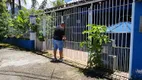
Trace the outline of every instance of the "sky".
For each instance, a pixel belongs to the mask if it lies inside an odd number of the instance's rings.
[[[26,0],[27,2],[27,4],[26,5],[22,5],[29,9],[30,7],[31,9],[31,0]],[[49,0],[48,1],[48,3],[47,7],[52,7],[52,5],[50,1],[55,1],[56,0],[50,0],[49,2]],[[44,0],[37,0],[39,4],[38,3],[38,8],[39,6],[42,2]]]
[[[31,1],[32,0],[26,0],[27,4],[22,4],[22,6],[27,7],[25,8],[30,9],[32,4]],[[52,7],[52,3],[50,3],[56,0],[48,0],[48,5],[45,7],[49,8]],[[39,4],[36,6],[39,7],[43,0],[37,0]],[[18,0],[16,0],[15,1],[18,5]]]
[[[24,4],[22,5],[29,9],[31,8],[31,0],[26,0],[27,2],[27,4],[25,6]],[[48,0],[48,5],[45,7],[49,8],[52,7],[52,3],[50,3],[56,0]],[[69,1],[69,3],[72,2],[79,1],[77,0],[66,0],[64,1],[68,3]],[[39,4],[38,7],[42,2],[43,0],[37,0]],[[19,0],[15,1],[17,2]]]
[[[32,0],[26,0],[27,4],[26,5],[24,4],[21,5],[25,7],[28,9],[30,9],[32,4],[31,1]],[[56,0],[48,0],[48,5],[45,7],[48,8],[52,7],[52,2]],[[80,0],[65,0],[66,3],[70,3],[75,2]],[[39,6],[42,2],[44,0],[37,0],[39,4],[36,6],[39,7]],[[18,5],[18,0],[16,0],[15,1]],[[10,6],[8,6],[8,10],[10,10]]]

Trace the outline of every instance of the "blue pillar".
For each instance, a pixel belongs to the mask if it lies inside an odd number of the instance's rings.
[[[140,30],[140,26],[142,26],[141,22],[142,24],[142,0],[140,1],[141,0],[137,1],[139,0],[134,0],[133,3],[132,18],[132,29],[131,44],[131,48],[130,55],[131,53],[130,58],[130,71],[129,69],[130,78],[134,79],[132,80],[138,80],[136,79],[140,80],[138,79],[142,80],[142,31]]]

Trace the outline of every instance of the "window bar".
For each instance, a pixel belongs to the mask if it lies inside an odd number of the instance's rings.
[[[105,1],[105,24],[107,27],[107,12],[108,14],[107,7],[107,1]]]
[[[111,5],[111,0],[107,0],[109,1],[108,6],[108,10],[109,8],[108,13],[108,26],[112,25],[110,23],[110,17]],[[111,40],[111,32],[109,32],[108,35]],[[110,60],[109,55],[107,56],[108,60],[110,63]],[[111,64],[109,63],[108,67],[109,68],[111,67],[109,65]]]
[[[124,42],[123,43],[124,39],[123,41],[124,37],[124,34],[126,33],[122,33],[121,46],[122,47],[121,50],[121,55],[122,61],[121,62],[122,70],[124,71],[125,66],[124,62],[125,63],[124,59],[125,61],[124,56],[125,53],[122,52],[126,49],[124,48],[123,50],[124,44],[123,46]],[[124,23],[125,15],[125,0],[123,0],[123,21]],[[124,26],[124,25],[123,24],[123,26]],[[123,29],[124,29],[124,28],[123,27]]]
[[[81,11],[81,23],[82,25],[81,24],[82,28],[81,36],[83,41],[84,41],[84,35],[82,33],[84,30],[84,14],[83,10],[84,11],[82,6]],[[83,47],[82,49],[81,47],[81,51],[84,51]]]
[[[75,11],[76,11],[75,16],[75,26],[74,31],[75,33],[78,27],[77,24],[77,22],[76,22],[78,18],[78,13],[77,15],[78,9],[77,11],[78,8],[76,6]],[[73,49],[76,49],[76,44],[77,38],[77,34],[73,34],[75,35],[75,40],[73,41],[74,47]]]
[[[118,2],[117,4],[118,0],[116,0],[116,1],[115,14],[115,24],[117,24],[117,18],[118,10],[117,12]],[[114,33],[114,34],[115,46],[117,43],[116,42],[117,38],[116,33]],[[118,56],[117,56],[117,60],[116,63],[117,61],[116,65],[116,69],[118,69]],[[117,52],[116,54],[117,48],[114,48],[114,54],[117,55]]]
[[[78,21],[79,19],[79,7],[77,7],[77,17],[76,26],[77,24],[76,29],[76,37],[75,46],[75,50],[78,50],[78,46],[79,34],[78,35],[79,27]]]
[[[69,12],[68,13],[70,18],[69,23],[69,29],[68,29],[70,33],[69,32],[70,38],[70,39],[68,43],[69,47],[69,49],[73,49],[73,45],[72,42],[74,37],[72,37],[73,34],[72,33],[74,26],[73,27],[74,23],[73,25],[74,21],[74,17],[75,18],[74,14],[71,13],[75,12],[74,9],[73,7],[73,9],[69,9]],[[68,51],[69,53],[71,52],[69,51]],[[71,29],[71,30],[70,31],[70,29]]]
[[[104,19],[105,21],[104,16],[105,11],[104,7],[104,5],[105,7],[104,2],[102,2],[102,25],[105,25],[105,23]],[[105,57],[103,52],[102,54],[103,64],[105,64],[104,59],[105,61]],[[104,35],[106,34],[104,33],[103,33]]]
[[[75,26],[75,22],[76,16],[77,15],[73,14],[74,18],[73,16],[73,25],[72,23],[73,27],[72,30],[72,36],[74,31]],[[74,45],[73,41],[75,40],[75,36],[73,36],[71,44],[72,44],[72,49],[74,49]],[[73,12],[74,13],[76,11],[74,7]]]
[[[118,56],[118,63],[119,69],[121,69],[120,66],[120,57],[119,54],[120,56],[119,52],[120,53],[119,49],[121,49],[120,46],[120,42],[119,44],[120,38],[119,40],[120,36],[119,38],[120,34],[119,32],[118,34],[118,52],[117,50],[118,54],[117,52]],[[119,5],[119,17],[118,20],[119,18],[118,22],[120,22],[121,12],[121,0],[120,0]]]
[[[96,5],[94,3],[93,14],[94,24],[96,24]]]
[[[99,17],[99,25],[101,25],[101,12],[102,14],[101,2],[99,2],[99,7],[98,11]]]
[[[112,26],[113,24],[113,15],[114,17],[113,12],[113,7],[114,9],[113,5],[113,3],[114,5],[113,0],[111,0],[110,4],[111,6],[110,10],[111,8],[110,13],[111,13],[110,16],[110,22]],[[115,33],[111,32],[110,33],[110,39],[113,39],[113,34]],[[112,52],[108,54],[110,55],[115,55],[112,53]],[[111,46],[111,52],[113,48]],[[109,64],[112,65],[113,68],[113,64],[111,63]],[[111,60],[113,60],[112,57]]]
[[[78,32],[77,30],[78,35],[78,39],[77,48],[78,46],[77,50],[81,50],[79,49],[80,47],[79,43],[81,42],[81,34],[80,36],[81,28],[81,20],[80,22],[81,18],[81,12],[80,14],[81,11],[79,6],[78,10],[79,14],[78,12]]]
[[[74,22],[75,15],[74,14],[70,14],[70,18],[72,19],[72,21],[70,20],[70,23],[73,25],[70,25],[70,27],[72,30],[70,35],[71,37],[71,41],[70,39],[69,45],[71,45],[71,49],[73,49],[73,43],[72,42],[74,39],[73,35],[72,37],[73,34]],[[75,12],[74,7],[72,10],[72,13]]]
[[[70,43],[72,41],[71,37],[72,38],[71,34],[72,34],[71,30],[72,32],[72,27],[74,27],[69,24],[71,24],[71,20],[74,18],[71,18],[71,16],[74,17],[68,13],[70,13],[69,9],[67,13],[69,17],[68,24],[68,28],[69,34],[68,32],[69,37],[68,38],[69,40],[67,42],[67,48],[71,49],[72,48],[72,44],[71,46]],[[71,10],[72,10],[72,9],[71,8]]]
[[[76,24],[75,22],[76,26],[75,31],[76,35],[75,33],[76,38],[75,42],[74,45],[75,43],[75,48],[73,49],[77,50],[77,46],[78,38],[78,29],[79,27],[77,22],[79,18],[78,11],[78,7],[75,9],[77,10],[76,17]]]
[[[82,42],[82,32],[81,34],[82,28],[82,24],[81,20],[82,20],[81,7],[79,9],[80,14],[79,12],[80,19],[79,24],[80,29],[79,27],[79,38],[80,40],[78,44],[79,48],[79,50],[81,50],[80,47],[80,42]]]
[[[77,21],[78,19],[77,24],[77,32],[76,30],[77,34],[77,38],[76,47],[78,48],[76,48],[79,60],[80,58],[81,60],[80,56],[81,58],[81,53],[79,57],[79,46],[80,36],[79,31],[80,33],[80,23],[79,25],[80,21],[79,23],[80,17],[80,8],[78,6],[78,14],[77,12],[78,16],[78,17]]]
[[[129,4],[130,6],[129,0],[127,0],[127,20],[125,21],[129,22]],[[127,50],[131,50],[130,49],[126,49],[125,52],[126,53],[125,58],[126,62],[128,60],[129,62],[129,58],[128,57],[130,56],[130,52],[129,54]],[[128,33],[126,33],[126,40],[125,47],[130,47],[128,46],[127,45],[127,44],[131,44],[127,42],[128,38]],[[128,73],[129,67],[129,63],[130,62],[126,63],[126,70]],[[131,32],[130,33],[131,35]]]
[[[78,9],[78,17],[79,15],[78,20],[78,33],[77,31],[78,35],[78,39],[79,39],[77,44],[78,48],[77,50],[81,50],[80,49],[79,43],[81,42],[81,32],[80,34],[81,30],[81,11],[79,6]]]
[[[84,31],[86,27],[85,24],[85,18],[84,7],[82,7],[82,13],[83,11],[82,16],[82,21],[83,31]],[[82,34],[83,41],[86,40],[85,37],[85,36],[86,35]],[[82,50],[84,51],[85,50],[83,46]]]
[[[87,11],[85,14],[86,18],[85,16],[85,22],[86,20],[85,25],[85,26],[88,25],[88,16],[87,18],[88,14],[87,15],[88,11],[87,7],[85,7],[85,11]],[[86,42],[87,40],[88,35],[84,35],[86,36]],[[85,30],[88,30],[88,28],[87,26]]]
[[[98,25],[98,19],[99,21],[98,14],[99,14],[98,11],[98,3],[95,5],[97,5],[97,9],[96,12],[97,16],[96,25]]]
[[[104,17],[105,19],[104,15],[105,11],[104,6],[104,2],[102,2],[102,25],[105,25],[104,21],[105,23],[104,19],[105,21]]]
[[[107,26],[108,13],[107,7],[108,8],[107,6],[108,4],[106,0],[105,2],[105,25]],[[105,54],[105,60],[108,61],[108,58]],[[107,37],[108,35],[107,34],[109,33],[106,33]],[[105,66],[108,68],[108,65]]]
[[[66,49],[68,46],[68,41],[70,41],[70,34],[69,36],[70,33],[71,32],[65,34],[67,38],[66,42],[65,40],[66,44]],[[69,25],[69,21],[70,19],[66,21],[66,25],[65,29],[66,27],[66,31],[67,33],[69,29],[67,28],[71,27]],[[68,14],[68,9],[66,12],[66,16],[70,16]]]

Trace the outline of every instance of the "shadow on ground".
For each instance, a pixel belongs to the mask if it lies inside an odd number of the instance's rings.
[[[82,73],[87,77],[95,78],[99,79],[103,79],[112,80],[110,77],[112,73],[113,75],[113,71],[103,68],[97,68],[91,69],[84,67],[86,68],[81,67],[77,65],[76,66],[76,62],[75,64],[73,63],[71,63],[65,60],[66,61],[62,62],[64,64],[77,68],[80,73]],[[40,55],[50,59],[52,59],[51,56],[52,55],[46,55],[48,56],[43,55],[41,55],[45,53],[41,53]],[[55,62],[53,63],[57,63],[59,62]],[[77,64],[78,64],[79,63],[77,63]]]
[[[22,48],[21,48],[17,46],[15,46],[11,44],[4,43],[0,43],[0,49],[9,48],[10,48],[10,50],[25,51],[29,51],[35,53],[37,51],[32,51]]]
[[[84,74],[84,75],[88,77],[101,79],[104,78],[110,80],[112,79],[109,78],[112,73],[113,75],[113,71],[102,68],[96,68],[92,69],[86,68],[84,69],[80,69],[78,70]]]

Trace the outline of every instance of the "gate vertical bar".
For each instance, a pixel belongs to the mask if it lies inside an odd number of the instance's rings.
[[[115,5],[115,25],[117,23],[117,14],[118,14],[118,11],[117,11],[118,9],[117,8],[118,6],[117,5],[118,5],[118,0],[116,0],[116,5]],[[116,69],[118,69],[118,57],[116,57],[117,58],[117,61],[116,61]],[[114,47],[114,55],[117,55],[116,52],[118,50]],[[114,33],[114,39],[115,39],[115,42],[116,42],[117,36],[116,36],[116,33]],[[116,44],[116,43],[115,44]]]
[[[89,9],[88,10],[88,24],[92,24],[92,16],[93,18],[92,14],[93,4],[91,4]],[[90,27],[89,28],[90,30]],[[87,36],[88,38],[88,35]],[[92,43],[92,42],[91,41],[91,43]],[[90,54],[90,53],[89,52],[89,54]]]

